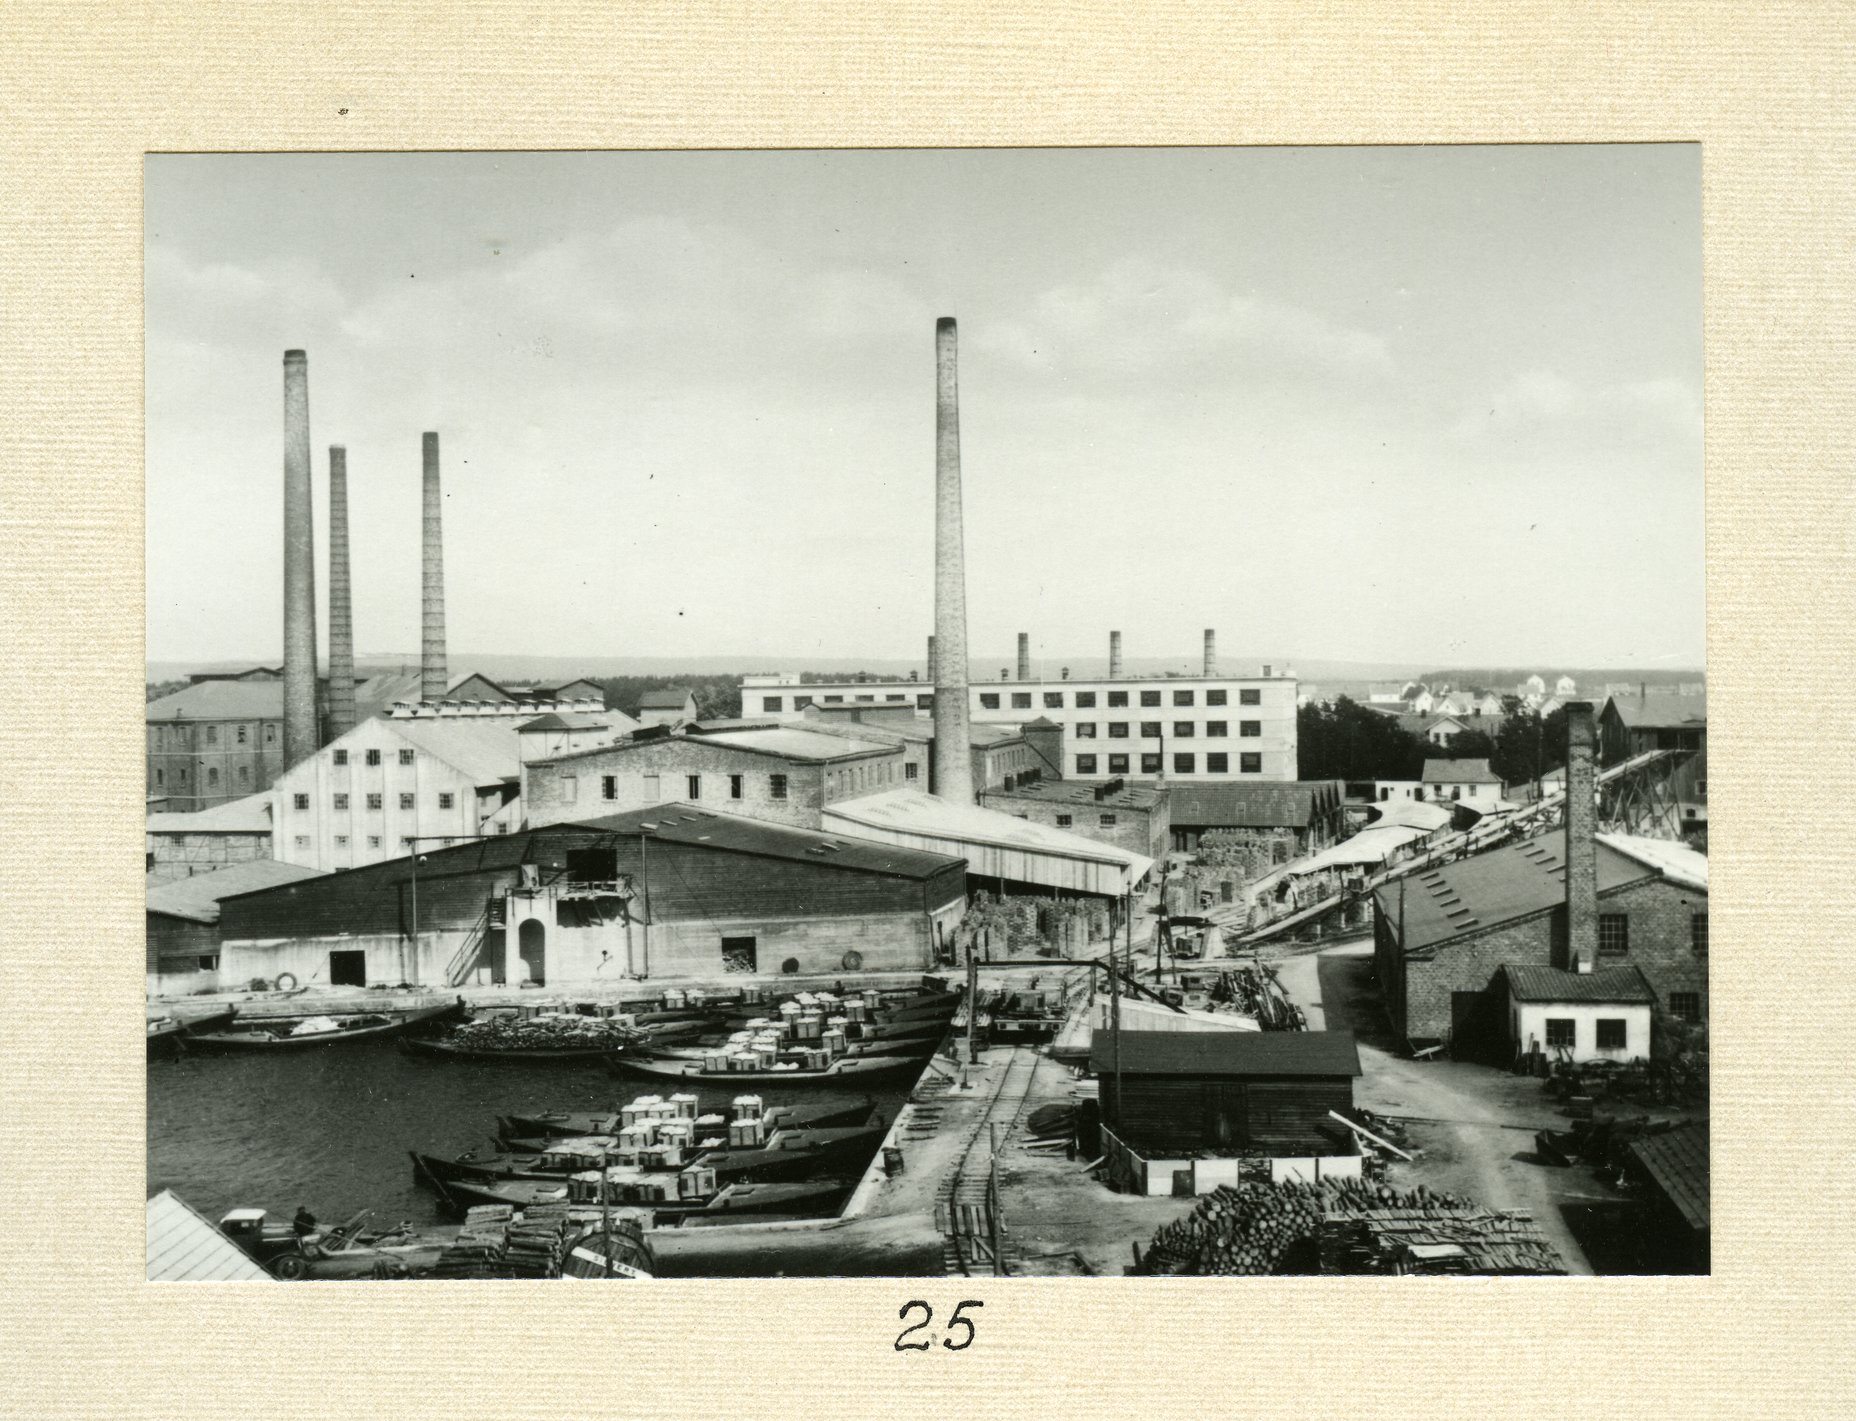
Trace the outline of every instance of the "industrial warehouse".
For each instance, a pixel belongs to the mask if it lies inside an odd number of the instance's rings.
[[[281,442],[281,662],[150,675],[146,827],[151,1276],[182,1277],[191,1255],[217,1276],[323,1279],[795,1276],[1526,1275],[1708,1271],[1708,979],[1705,698],[1698,672],[1648,673],[1468,666],[1397,677],[1248,649],[1297,631],[1284,592],[1247,571],[1268,536],[1246,529],[1222,562],[1076,562],[1029,596],[999,538],[1028,561],[1045,530],[1010,517],[1009,372],[1051,360],[1100,381],[1099,358],[982,315],[885,330],[918,438],[870,483],[909,485],[914,560],[856,578],[819,577],[815,551],[861,516],[849,484],[780,487],[818,533],[778,551],[817,609],[856,606],[907,659],[834,657],[792,611],[791,651],[703,660],[543,656],[595,625],[620,644],[650,617],[684,618],[710,645],[783,591],[755,586],[713,623],[703,583],[754,551],[740,533],[693,538],[676,576],[588,583],[641,552],[667,519],[722,518],[712,472],[595,507],[510,502],[511,476],[464,388],[400,411],[366,402],[368,344],[332,336],[314,352],[344,444],[312,440],[309,350],[283,351]],[[357,607],[416,617],[418,652],[356,654]],[[291,1100],[290,1118],[219,1119],[223,1099]],[[503,616],[533,641],[503,657],[473,654]],[[556,559],[589,589],[545,603]]]

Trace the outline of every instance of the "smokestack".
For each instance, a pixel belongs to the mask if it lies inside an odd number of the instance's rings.
[[[936,663],[936,640],[933,634],[927,636],[926,667],[926,676],[931,683],[935,681],[937,676]]]
[[[423,575],[421,700],[429,702],[443,701],[448,683],[444,595],[442,513],[438,433],[426,432],[423,436]]]
[[[1030,650],[1028,633],[1020,632],[1017,638],[1017,678],[1020,682],[1031,680]]]
[[[934,769],[938,795],[955,804],[974,803],[969,737],[968,666],[957,383],[957,335],[955,319],[944,316],[936,325],[937,391],[936,438],[936,549],[935,618],[939,662],[934,695]]]
[[[1112,680],[1122,678],[1121,632],[1111,630],[1109,646],[1109,663],[1108,678]]]
[[[329,631],[329,713],[331,738],[337,738],[354,728],[356,716],[345,446],[331,446],[329,452],[330,542]]]
[[[1203,645],[1203,675],[1208,678],[1217,676],[1216,638],[1215,629],[1208,628],[1204,630]]]
[[[1567,703],[1567,746],[1565,825],[1567,952],[1570,966],[1593,962],[1598,950],[1595,824],[1595,729],[1591,702],[1576,701]]]
[[[306,353],[301,350],[286,350],[284,358],[284,765],[291,768],[318,749],[317,698],[318,668],[314,575],[313,505]]]

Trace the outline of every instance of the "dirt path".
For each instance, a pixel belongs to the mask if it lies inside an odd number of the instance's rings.
[[[1418,1184],[1468,1195],[1494,1209],[1528,1212],[1574,1274],[1594,1271],[1564,1219],[1562,1204],[1614,1200],[1617,1196],[1583,1170],[1551,1168],[1532,1161],[1533,1132],[1542,1127],[1564,1128],[1566,1121],[1555,1114],[1537,1081],[1478,1065],[1444,1060],[1418,1062],[1393,1053],[1371,976],[1371,940],[1359,939],[1312,954],[1283,958],[1275,963],[1283,988],[1308,1017],[1310,1029],[1350,1029],[1358,1037],[1364,1075],[1357,1088],[1356,1103],[1377,1113],[1406,1118],[1409,1142],[1422,1153],[1418,1163],[1396,1165],[1390,1176],[1394,1184]]]

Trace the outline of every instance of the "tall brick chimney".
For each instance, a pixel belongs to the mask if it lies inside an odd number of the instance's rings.
[[[422,652],[421,701],[432,702],[443,701],[448,685],[443,565],[442,504],[438,433],[426,432],[423,436]]]
[[[926,679],[932,684],[937,678],[936,662],[936,641],[933,634],[929,634],[926,641]]]
[[[935,619],[938,661],[933,708],[934,732],[933,768],[937,795],[953,804],[974,803],[969,732],[967,623],[965,599],[961,469],[959,440],[956,321],[949,316],[937,320],[936,513]]]
[[[1122,669],[1121,634],[1117,629],[1110,632],[1108,678],[1112,680],[1122,678]]]
[[[1017,636],[1017,678],[1020,682],[1029,681],[1031,677],[1031,663],[1028,633],[1020,632]]]
[[[1598,924],[1595,822],[1596,763],[1593,707],[1589,701],[1576,701],[1566,704],[1568,744],[1567,749],[1565,823],[1567,951],[1566,967],[1589,967],[1596,962],[1598,946]]]
[[[1215,677],[1217,673],[1216,638],[1215,629],[1207,628],[1203,633],[1203,675],[1208,678]]]
[[[300,349],[284,352],[284,768],[292,767],[319,749],[317,693],[319,671],[316,630],[312,483],[306,353]]]
[[[345,446],[329,447],[330,550],[329,555],[329,717],[331,738],[339,737],[354,727],[356,718],[355,681],[345,454]]]

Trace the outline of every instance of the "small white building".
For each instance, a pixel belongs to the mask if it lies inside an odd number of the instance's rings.
[[[621,711],[607,710],[594,713],[568,712],[549,712],[518,724],[520,763],[526,766],[532,762],[595,746],[615,743],[639,728],[640,722]]]
[[[1595,1060],[1625,1061],[1650,1058],[1654,993],[1638,967],[1630,966],[1594,971],[1569,971],[1542,965],[1508,965],[1501,970],[1506,980],[1508,1029],[1517,1056],[1538,1050],[1551,1059],[1566,1059],[1576,1063]]]
[[[1577,695],[1576,681],[1568,675],[1562,675],[1557,680],[1554,687],[1555,695],[1563,699],[1571,698]]]
[[[696,719],[696,708],[693,693],[685,688],[667,688],[645,692],[640,699],[639,721],[645,725],[669,725]]]
[[[1485,810],[1493,808],[1500,801],[1503,787],[1499,777],[1492,772],[1487,758],[1426,760],[1422,776],[1422,798],[1433,801],[1461,802]]]

